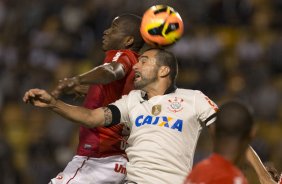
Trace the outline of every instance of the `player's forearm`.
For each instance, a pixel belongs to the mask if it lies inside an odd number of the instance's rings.
[[[95,68],[85,73],[78,76],[77,77],[79,84],[106,84],[116,80],[120,79],[124,76],[122,67],[120,66],[113,66],[113,64],[106,64],[108,65],[103,65]]]
[[[247,151],[247,159],[253,167],[256,172],[261,183],[262,184],[276,184],[276,183],[272,178],[271,176],[266,169],[260,159],[256,152],[255,152],[251,146],[250,145]]]
[[[63,117],[70,120],[75,123],[91,128],[92,128],[104,125],[103,124],[103,119],[95,112],[100,110],[92,110],[77,106],[70,105],[63,102],[59,100],[58,99],[54,105],[50,107],[50,109]]]
[[[113,81],[118,79],[118,77],[111,67],[109,66],[105,67],[104,65],[102,66],[100,66],[93,69],[88,72],[85,73],[78,76],[77,75],[79,83],[80,84],[107,84]]]

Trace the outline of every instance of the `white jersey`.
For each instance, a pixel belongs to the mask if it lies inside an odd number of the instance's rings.
[[[141,184],[182,184],[187,174],[191,169],[193,164],[193,158],[196,145],[200,132],[204,123],[211,124],[215,119],[215,113],[218,107],[211,101],[200,91],[181,89],[177,88],[174,92],[167,94],[153,97],[148,100],[142,98],[142,91],[138,90],[131,91],[128,95],[112,104],[118,107],[121,115],[121,122],[126,122],[131,129],[130,136],[128,140],[129,147],[126,150],[129,161],[126,166],[127,172],[127,179]]]

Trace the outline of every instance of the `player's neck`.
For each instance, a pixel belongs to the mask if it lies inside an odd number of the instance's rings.
[[[228,160],[233,163],[237,165],[241,160],[242,156],[245,152],[245,147],[241,145],[243,145],[243,144],[237,141],[229,142],[231,141],[226,142],[222,141],[221,143],[217,142],[214,147],[214,152],[218,154],[219,154],[227,160]]]
[[[172,81],[164,80],[162,81],[158,81],[155,83],[153,83],[147,86],[146,90],[145,90],[148,96],[148,100],[149,99],[155,96],[164,95],[168,88],[172,85],[171,82]]]

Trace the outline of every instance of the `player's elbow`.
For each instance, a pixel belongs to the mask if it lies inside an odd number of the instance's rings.
[[[115,73],[111,68],[112,67],[104,66],[100,68],[99,71],[99,75],[102,77],[100,81],[98,81],[102,84],[107,84],[113,81],[117,80],[117,77]]]
[[[104,69],[105,71],[105,76],[107,76],[107,78],[109,81],[113,81],[118,79],[118,76],[116,72],[112,70],[114,69],[110,68],[106,68]]]
[[[105,76],[111,81],[118,80],[124,77],[125,75],[125,73],[121,64],[117,63],[110,63],[112,64],[104,65],[103,64],[103,68]]]

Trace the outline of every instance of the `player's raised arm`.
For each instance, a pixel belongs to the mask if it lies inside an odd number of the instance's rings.
[[[261,184],[277,184],[272,178],[270,174],[268,172],[263,164],[260,159],[256,152],[255,152],[251,146],[249,146],[246,153],[247,159],[253,167],[255,170],[257,174]]]
[[[51,93],[55,98],[59,97],[61,93],[80,94],[78,95],[85,94],[86,94],[88,90],[88,85],[93,84],[106,84],[116,80],[122,79],[126,74],[126,73],[122,64],[117,62],[112,62],[96,67],[89,71],[80,75],[70,78],[65,78],[62,80],[60,80],[57,86]]]
[[[116,80],[122,79],[125,75],[125,72],[122,64],[117,62],[110,62],[112,63],[107,63],[103,65],[96,67],[88,72],[85,73],[78,76],[77,77],[79,84],[93,84],[97,83],[102,84],[106,84]]]
[[[30,89],[30,90],[26,92],[23,98],[24,103],[29,103],[37,107],[47,108],[72,121],[76,123],[78,123],[87,127],[91,127],[106,126],[110,125],[110,124],[112,120],[112,114],[110,110],[106,107],[99,108],[94,110],[90,110],[85,108],[71,105],[65,103],[61,101],[56,99],[47,92],[45,90],[37,89]]]

